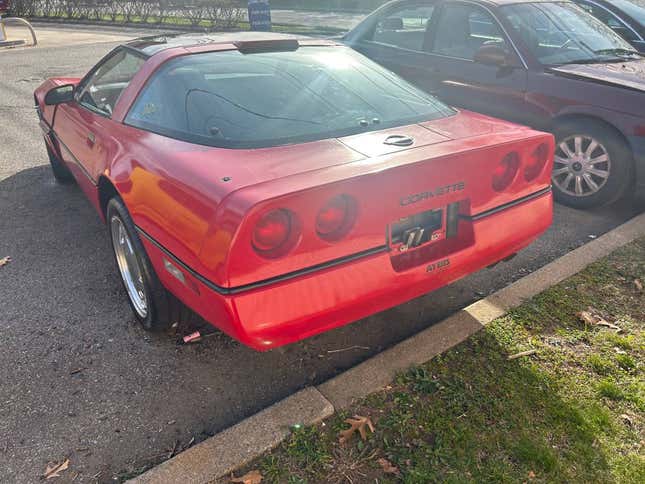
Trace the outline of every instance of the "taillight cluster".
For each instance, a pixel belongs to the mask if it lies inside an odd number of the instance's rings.
[[[264,214],[257,222],[253,231],[252,240],[252,246],[257,253],[266,258],[276,258],[284,255],[296,245],[302,234],[302,225],[295,213],[287,209],[274,209]],[[343,238],[353,226],[356,218],[357,205],[354,199],[347,195],[339,195],[326,202],[318,212],[314,220],[316,234],[321,239],[328,242],[334,242]]]
[[[509,188],[516,179],[522,165],[519,153],[515,152],[511,152],[505,156],[493,170],[492,179],[492,186],[495,191],[501,192]],[[549,159],[549,146],[546,142],[537,146],[525,162],[523,169],[524,180],[530,182],[538,178],[543,171]]]

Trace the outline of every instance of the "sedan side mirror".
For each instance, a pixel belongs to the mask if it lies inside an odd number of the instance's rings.
[[[485,65],[501,67],[508,67],[511,65],[509,53],[506,49],[496,44],[483,44],[474,55],[474,61]]]
[[[74,98],[74,94],[75,86],[72,84],[68,84],[51,89],[45,96],[45,105],[54,105],[66,103],[71,102]]]

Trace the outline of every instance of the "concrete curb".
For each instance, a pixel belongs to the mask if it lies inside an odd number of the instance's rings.
[[[235,469],[276,446],[290,433],[290,429],[294,424],[312,425],[334,414],[334,407],[314,388],[306,388],[183,452],[129,482],[134,484],[161,483],[201,484],[230,473]]]
[[[297,423],[305,425],[316,423],[349,405],[354,401],[378,390],[391,382],[396,374],[412,366],[421,364],[457,345],[509,310],[563,280],[576,274],[592,263],[621,247],[645,235],[645,214],[641,214],[597,239],[569,253],[490,296],[473,304],[442,321],[315,388],[308,388],[299,392],[172,458],[129,482],[138,484],[149,483],[205,483],[226,475],[276,446],[289,434],[290,426]]]

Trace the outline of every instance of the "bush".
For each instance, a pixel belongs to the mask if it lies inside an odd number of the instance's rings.
[[[205,24],[211,28],[221,30],[226,30],[234,27],[243,19],[247,2],[239,0],[13,0],[11,7],[12,15],[29,18],[38,17],[76,19],[107,20],[111,22],[126,23],[136,22],[147,23],[155,22],[159,24],[164,23],[170,17],[177,17],[187,19],[188,23],[194,28]]]

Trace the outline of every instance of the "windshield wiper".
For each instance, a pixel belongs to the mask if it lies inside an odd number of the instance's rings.
[[[569,60],[565,62],[557,63],[555,64],[551,64],[551,67],[556,67],[565,65],[578,64],[600,64],[607,63],[624,62],[626,58],[618,57],[608,57],[604,58],[589,58]]]
[[[606,55],[627,56],[634,56],[641,57],[640,53],[634,50],[621,48],[609,48],[605,49],[595,50],[594,53],[600,55]]]

